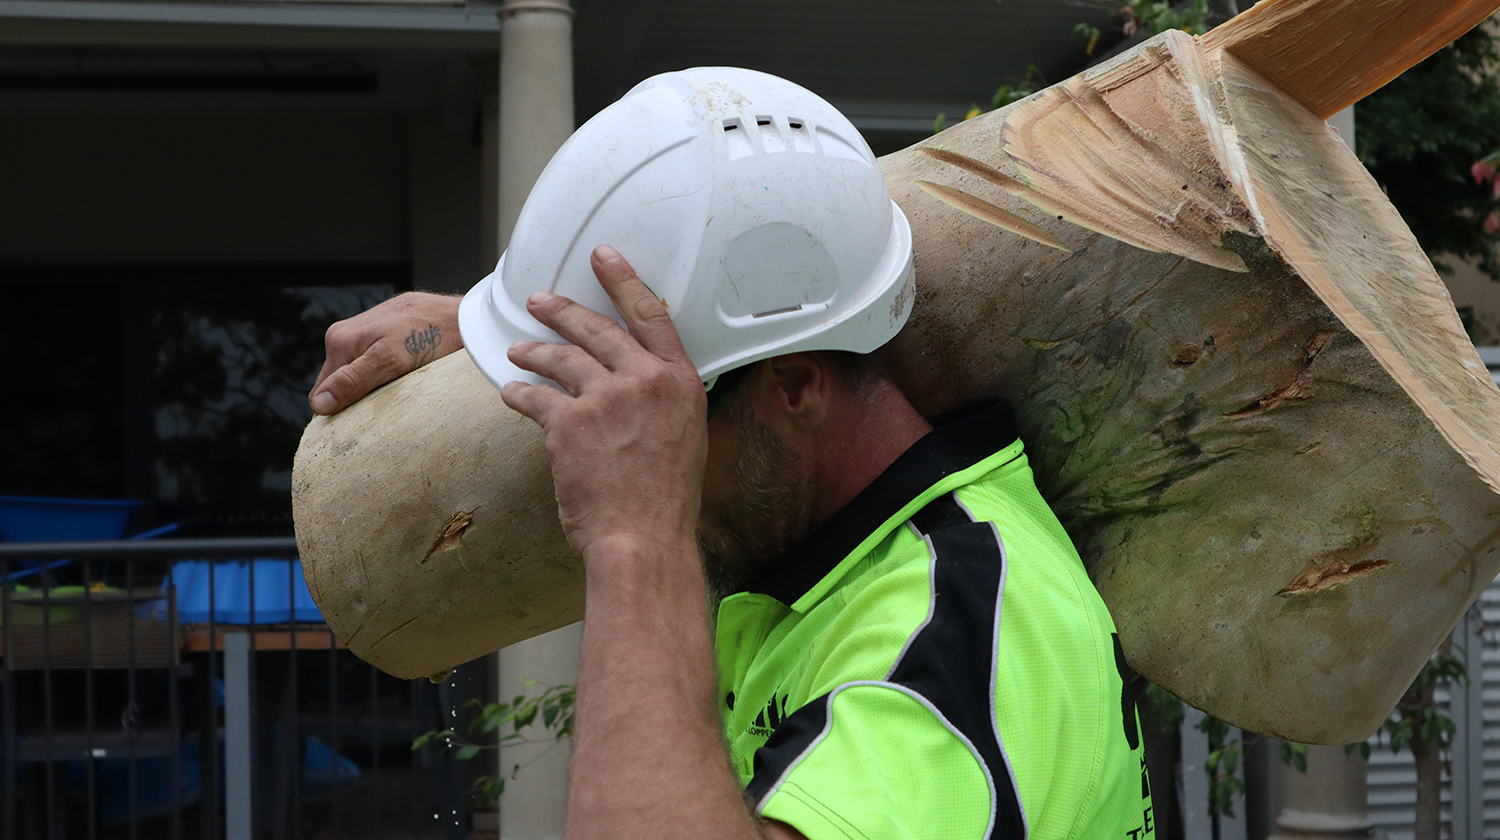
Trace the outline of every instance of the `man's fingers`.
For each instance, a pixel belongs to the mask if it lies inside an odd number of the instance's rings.
[[[617,251],[609,246],[601,246],[592,253],[592,267],[599,281],[628,327],[628,333],[613,319],[585,307],[566,297],[546,292],[536,292],[527,299],[528,311],[540,322],[553,330],[567,342],[585,351],[610,371],[619,372],[637,366],[630,359],[645,360],[642,349],[660,361],[692,367],[691,362],[664,304],[645,284]],[[558,380],[569,391],[577,394],[577,389]],[[534,370],[539,374],[558,379],[541,370]]]
[[[332,323],[325,333],[325,362],[315,381],[309,395],[310,400],[320,389],[323,383],[332,373],[355,359],[368,350],[371,340],[360,336],[354,336],[347,327],[348,320]]]
[[[462,297],[419,292],[407,292],[330,326],[325,335],[325,361],[309,394],[309,401],[316,413],[326,415],[340,410],[377,387],[463,347],[456,319]],[[337,374],[348,381],[328,383]],[[355,364],[353,371],[344,369]]]
[[[609,369],[617,371],[623,367],[634,344],[628,335],[614,319],[594,311],[563,296],[544,292],[536,292],[527,299],[528,309],[537,320],[554,331],[569,343],[583,349]]]
[[[604,372],[604,368],[599,361],[582,349],[576,346],[524,341],[510,346],[507,355],[510,361],[518,367],[554,381],[569,393],[576,396],[581,394],[588,380]]]
[[[318,403],[315,399],[319,394],[326,379],[343,364],[343,361],[337,361],[329,354],[316,378],[314,384],[309,393],[309,401],[316,413],[322,414],[327,412],[318,411]]]
[[[663,301],[650,290],[624,258],[612,246],[602,245],[594,250],[591,256],[592,267],[600,283],[625,321],[630,333],[644,348],[665,361],[691,363]]]
[[[354,403],[380,385],[392,380],[404,372],[401,367],[402,359],[383,345],[376,344],[349,363],[341,365],[321,379],[310,395],[309,402],[315,413],[321,415],[331,415]]]
[[[505,384],[501,390],[502,401],[510,408],[537,423],[545,427],[548,417],[559,404],[570,397],[547,385],[536,385],[513,381]]]

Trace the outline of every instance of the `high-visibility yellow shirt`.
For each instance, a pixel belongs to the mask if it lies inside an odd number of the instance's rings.
[[[1064,530],[1039,494],[1006,406],[1000,403],[941,427],[914,444],[881,476],[747,591],[730,596],[719,607],[717,640],[725,730],[735,768],[758,815],[786,822],[810,838],[977,840],[984,838],[1150,838],[1155,832],[1138,723],[1112,621]]]

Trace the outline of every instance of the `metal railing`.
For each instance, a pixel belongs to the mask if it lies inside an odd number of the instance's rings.
[[[77,838],[213,839],[467,838],[468,810],[464,779],[439,746],[413,752],[409,745],[420,732],[448,727],[457,700],[452,685],[394,679],[352,656],[322,623],[305,591],[291,537],[0,544],[0,840],[73,840]]]

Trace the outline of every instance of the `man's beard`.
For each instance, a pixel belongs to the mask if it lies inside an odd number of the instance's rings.
[[[759,420],[745,403],[735,399],[724,411],[732,425],[739,445],[739,458],[730,469],[731,495],[711,514],[705,511],[698,530],[698,542],[709,596],[714,604],[728,595],[743,590],[756,573],[780,561],[793,546],[809,535],[816,525],[817,488],[802,459],[783,442],[770,427]]]

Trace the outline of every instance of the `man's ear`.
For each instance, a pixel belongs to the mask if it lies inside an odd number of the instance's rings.
[[[762,418],[773,425],[787,424],[787,431],[807,431],[821,426],[828,414],[830,393],[832,382],[827,362],[821,355],[810,352],[799,352],[773,357],[763,361],[752,386],[754,390],[752,398],[762,412]]]

